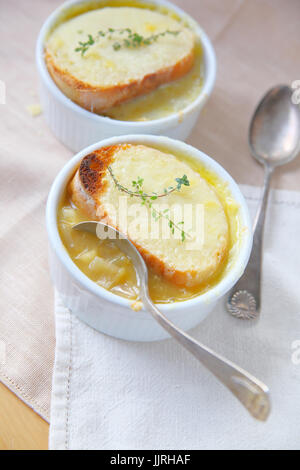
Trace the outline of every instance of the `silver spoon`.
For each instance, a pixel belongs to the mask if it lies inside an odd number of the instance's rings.
[[[227,303],[227,309],[233,316],[244,319],[253,319],[258,317],[261,304],[261,282],[262,248],[264,225],[271,178],[273,172],[276,167],[289,162],[295,158],[300,150],[300,108],[292,102],[291,98],[293,91],[290,87],[284,85],[271,88],[263,98],[256,109],[251,122],[249,132],[249,143],[252,154],[257,161],[264,165],[265,173],[262,199],[255,218],[254,227],[253,249],[246,269],[243,275],[230,292]]]
[[[166,331],[191,353],[224,384],[240,401],[254,418],[263,421],[267,420],[270,410],[270,403],[268,387],[257,379],[239,367],[198,342],[186,333],[177,327],[163,315],[150,298],[148,287],[148,272],[147,267],[142,257],[139,252],[132,243],[119,232],[113,228],[100,222],[91,221],[89,222],[83,222],[73,226],[73,229],[90,232],[97,235],[101,239],[113,239],[122,252],[129,256],[135,267],[140,296],[144,306],[151,314],[154,318]]]

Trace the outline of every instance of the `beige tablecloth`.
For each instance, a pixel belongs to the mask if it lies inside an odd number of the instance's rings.
[[[0,196],[0,257],[1,261],[0,304],[0,379],[46,419],[49,419],[50,394],[55,342],[54,333],[53,292],[49,278],[47,263],[47,244],[44,223],[45,204],[49,188],[58,171],[72,154],[52,136],[41,116],[33,117],[28,113],[27,106],[38,102],[34,51],[36,36],[43,21],[61,1],[55,0],[11,0],[7,2],[0,0],[0,80],[6,84],[6,104],[0,104],[0,165],[1,173]],[[247,146],[247,134],[249,118],[257,102],[266,89],[277,83],[289,83],[300,78],[299,65],[300,35],[300,0],[175,0],[176,3],[194,16],[212,39],[216,49],[218,64],[217,80],[214,93],[203,112],[189,142],[218,160],[239,182],[259,185],[262,181],[262,169],[251,159]],[[274,187],[300,190],[300,158],[275,174]]]

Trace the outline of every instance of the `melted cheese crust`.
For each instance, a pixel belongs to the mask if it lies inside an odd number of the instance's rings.
[[[137,247],[148,264],[157,272],[176,285],[189,287],[205,283],[221,269],[228,255],[229,247],[229,234],[227,218],[222,204],[214,190],[200,175],[184,162],[172,155],[147,146],[127,144],[98,150],[84,159],[71,184],[71,192],[74,203],[89,214],[89,216],[99,220],[106,219],[107,223],[114,226],[127,235]],[[189,186],[182,186],[180,190],[152,202],[152,208],[141,204],[141,199],[127,194],[119,190],[107,169],[109,164],[116,179],[123,187],[133,189],[132,181],[137,181],[139,177],[144,177],[143,190],[146,194],[163,193],[164,189],[176,185],[175,179],[186,175],[189,181]],[[164,216],[157,220],[153,217],[153,209],[162,213],[166,210],[169,217],[180,228],[173,231]],[[186,232],[186,240],[181,240],[181,227]]]
[[[180,275],[174,276],[174,283],[191,285],[207,281],[219,268],[227,252],[228,244],[228,226],[223,207],[216,194],[203,178],[183,162],[178,161],[175,156],[141,145],[134,145],[118,151],[114,156],[114,161],[111,165],[114,174],[124,187],[132,187],[132,181],[143,175],[144,179],[143,190],[150,195],[153,191],[161,194],[165,188],[176,185],[175,178],[187,175],[190,185],[181,187],[181,191],[176,191],[157,201],[153,202],[153,208],[157,207],[160,212],[168,208],[172,220],[185,221],[183,226],[187,231],[190,224],[190,230],[186,233],[192,235],[182,243],[180,231],[176,230],[173,235],[169,227],[161,227],[162,234],[166,239],[157,236],[157,227],[158,223],[151,215],[151,209],[140,205],[136,199],[125,195],[128,209],[128,218],[117,220],[115,214],[111,215],[109,211],[109,206],[118,207],[120,200],[120,192],[116,187],[111,177],[106,174],[107,189],[99,199],[105,211],[110,214],[110,219],[124,232],[127,227],[129,237],[137,244],[149,260],[154,256],[160,260],[163,272],[166,276],[172,279],[174,273],[184,273],[182,280]],[[197,205],[203,209],[203,220],[198,221],[198,229],[203,231],[202,237],[195,231],[197,223],[185,219],[191,214],[195,219],[195,210]],[[140,233],[146,231],[146,238],[142,239],[136,238]],[[166,221],[162,218],[161,225]],[[184,208],[188,211],[184,215]],[[202,217],[200,212],[197,217]]]
[[[192,54],[195,43],[194,33],[175,20],[166,15],[150,10],[131,7],[121,7],[115,8],[108,7],[84,13],[58,26],[47,41],[46,47],[47,53],[51,55],[56,67],[65,71],[79,80],[91,86],[111,87],[140,80],[148,75],[165,68],[174,66]],[[149,46],[138,47],[134,49],[124,47],[117,51],[113,50],[113,43],[121,40],[127,36],[113,33],[111,40],[108,35],[95,42],[82,57],[80,53],[75,51],[79,41],[85,42],[88,38],[88,33],[95,37],[100,30],[107,31],[108,28],[118,29],[129,28],[133,31],[146,37],[166,31],[181,31],[177,36],[167,34]]]

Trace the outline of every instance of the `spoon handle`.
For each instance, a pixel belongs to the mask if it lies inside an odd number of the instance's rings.
[[[227,309],[232,315],[242,319],[253,319],[257,317],[259,313],[261,304],[261,281],[262,259],[262,253],[264,226],[268,199],[270,187],[270,182],[273,170],[271,167],[266,166],[262,198],[255,218],[253,228],[254,232],[253,237],[253,247],[248,264],[243,275],[230,292],[227,303]]]
[[[269,391],[267,386],[251,375],[230,361],[219,355],[200,343],[183,331],[177,327],[163,315],[155,305],[149,300],[148,296],[141,293],[142,301],[147,309],[163,328],[185,348],[191,353],[231,391],[245,407],[254,418],[263,421],[267,420],[270,410],[270,406]]]

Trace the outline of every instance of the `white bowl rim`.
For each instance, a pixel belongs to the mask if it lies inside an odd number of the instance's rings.
[[[49,30],[64,10],[69,8],[73,5],[87,2],[90,0],[69,0],[54,10],[50,16],[45,21],[39,33],[36,46],[36,61],[38,70],[48,88],[57,99],[74,112],[81,114],[85,118],[91,119],[100,124],[105,122],[123,127],[127,129],[131,127],[142,129],[146,132],[148,127],[159,125],[163,125],[167,126],[175,124],[178,120],[178,114],[183,121],[184,117],[192,112],[205,102],[212,92],[216,77],[216,58],[213,46],[207,35],[196,21],[189,15],[181,9],[167,0],[140,0],[144,3],[150,3],[165,6],[171,10],[175,11],[181,18],[186,20],[193,26],[194,30],[200,39],[203,49],[205,60],[204,82],[199,94],[195,100],[183,109],[162,118],[145,121],[123,121],[96,114],[81,107],[66,96],[55,83],[49,73],[44,58],[44,40]]]
[[[252,231],[250,215],[246,202],[237,184],[222,166],[217,162],[198,149],[181,141],[162,136],[138,134],[112,137],[93,144],[79,152],[65,164],[55,179],[49,193],[46,210],[46,223],[49,242],[61,262],[80,286],[100,299],[104,297],[108,301],[129,308],[131,301],[110,292],[97,284],[86,276],[75,264],[71,259],[60,237],[57,225],[57,208],[66,185],[74,170],[84,156],[102,147],[122,143],[134,143],[167,148],[174,151],[185,152],[193,158],[198,159],[215,173],[224,181],[228,183],[230,191],[235,201],[239,204],[242,221],[245,228],[241,245],[236,259],[227,274],[214,286],[206,292],[188,300],[159,305],[163,311],[172,311],[190,308],[203,303],[208,304],[219,299],[236,283],[246,267],[252,248]]]

